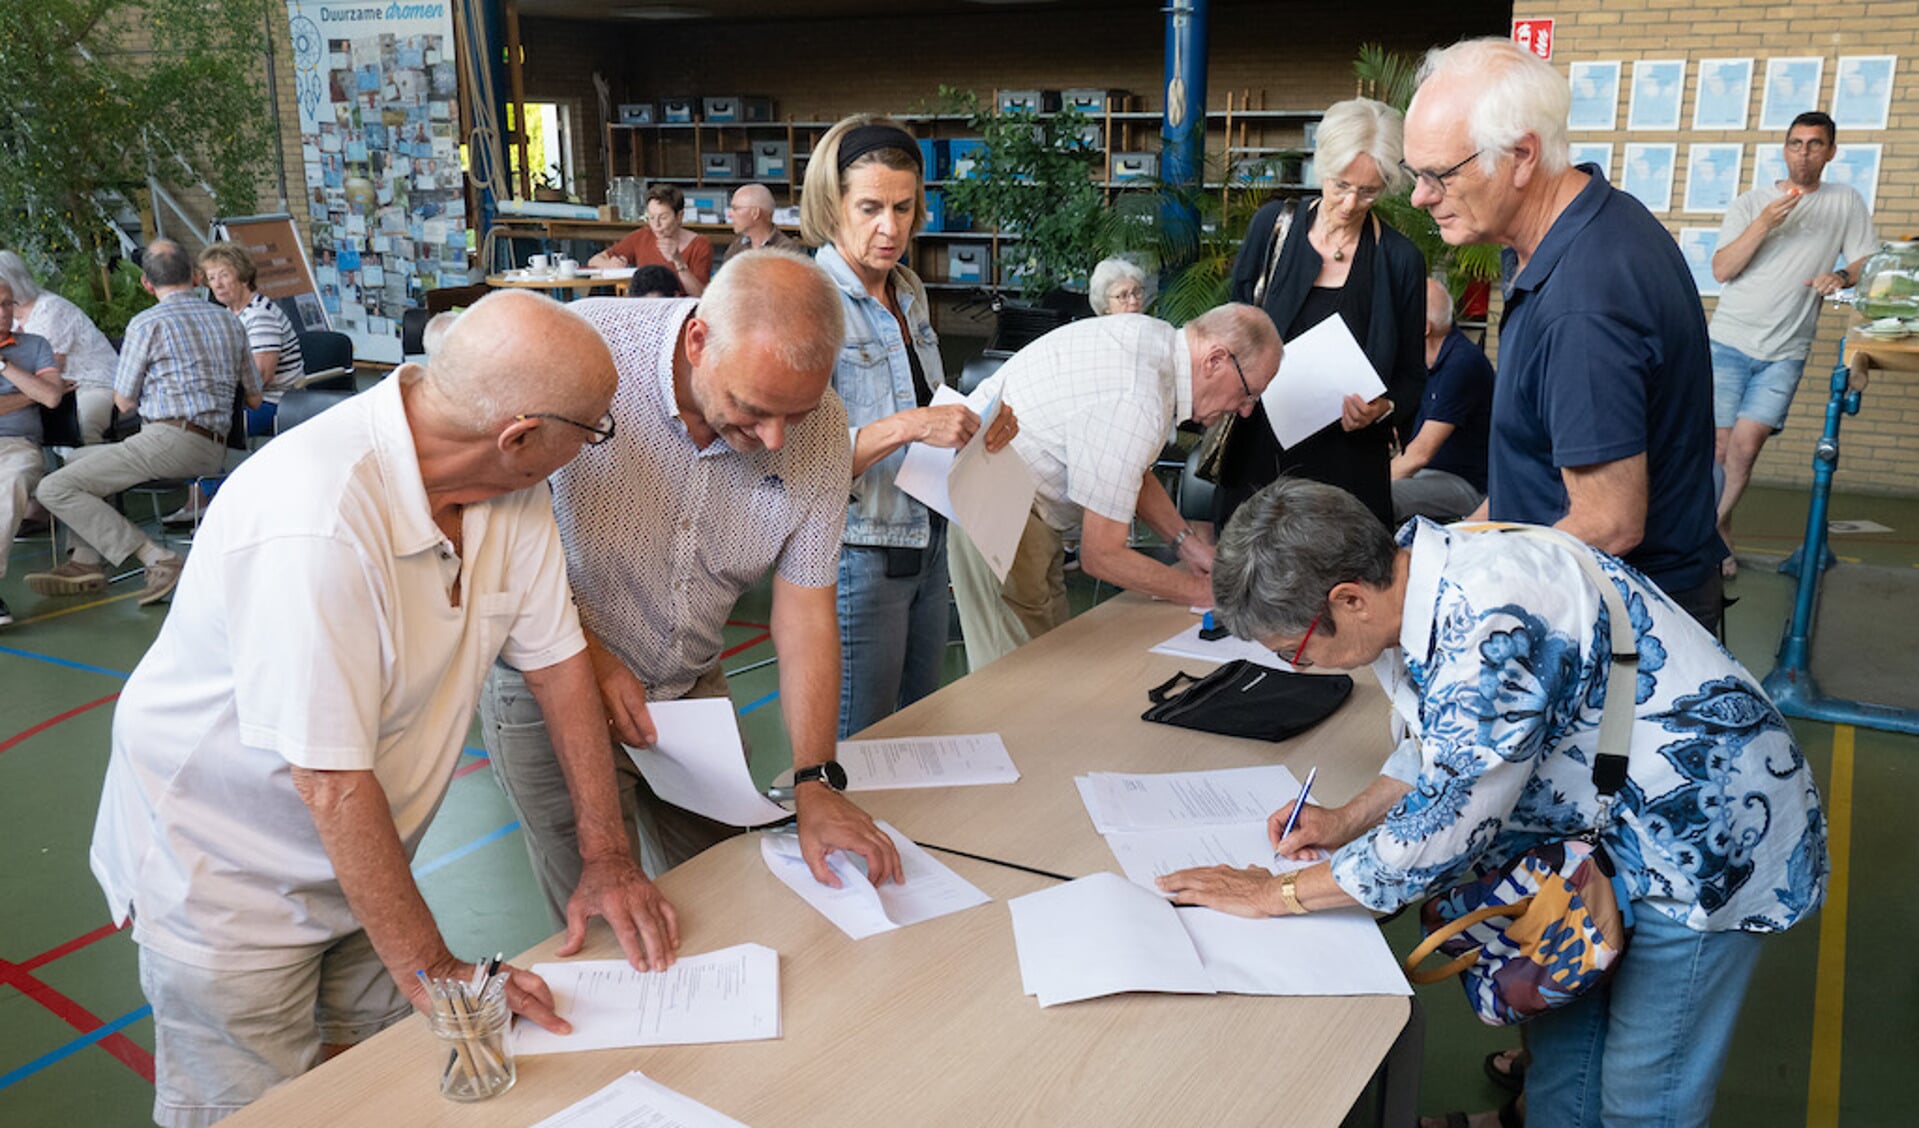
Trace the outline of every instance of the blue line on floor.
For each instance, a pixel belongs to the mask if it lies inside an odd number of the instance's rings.
[[[0,1076],[0,1091],[68,1057],[101,1041],[151,1014],[151,1005],[144,1005],[136,1010],[75,1039],[52,1051],[5,1074]]]
[[[415,867],[412,872],[416,878],[422,878],[519,829],[521,823],[516,820],[482,837],[424,864]]]
[[[468,747],[462,747],[463,754],[483,760],[489,759],[488,754],[484,748]]]
[[[40,654],[11,647],[0,646],[0,653],[34,660],[68,668],[124,679],[130,676],[127,672],[120,671]]]
[[[777,690],[764,696],[741,707],[738,711],[739,716],[746,715],[770,703],[780,697]]]

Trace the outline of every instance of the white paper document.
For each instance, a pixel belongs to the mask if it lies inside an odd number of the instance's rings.
[[[1299,795],[1301,785],[1283,765],[1263,765],[1254,767],[1208,771],[1140,774],[1095,773],[1075,778],[1084,802],[1099,833],[1229,824],[1260,821]]]
[[[1004,581],[1023,533],[1036,489],[1032,473],[1010,445],[995,453],[985,450],[985,437],[1001,406],[997,395],[980,411],[981,425],[971,440],[957,451],[921,443],[911,444],[894,481],[901,489],[957,524],[968,536],[1000,580]],[[951,387],[942,386],[935,391],[932,405],[964,404],[967,400]]]
[[[1127,878],[1157,893],[1156,878],[1184,869],[1221,865],[1237,868],[1260,866],[1275,874],[1312,865],[1311,861],[1276,858],[1263,819],[1230,824],[1112,832],[1104,836]]]
[[[1131,991],[1197,994],[1324,995],[1411,994],[1378,928],[1364,911],[1336,912],[1250,921],[1200,907],[1179,909],[1119,875],[1101,873],[1009,901],[1024,990],[1046,1006]]]
[[[792,813],[767,799],[752,782],[731,701],[724,697],[650,702],[647,707],[659,734],[652,748],[624,747],[656,794],[669,803],[732,826],[751,827],[788,818]]]
[[[1279,372],[1261,396],[1273,432],[1282,447],[1289,448],[1342,417],[1344,396],[1355,393],[1368,401],[1385,394],[1385,388],[1367,356],[1340,316],[1328,317],[1284,345]]]
[[[835,756],[847,772],[849,791],[997,784],[1016,782],[1020,777],[1000,736],[993,733],[838,742]]]
[[[1202,639],[1199,634],[1204,625],[1202,619],[1178,634],[1150,648],[1150,652],[1182,658],[1189,658],[1221,664],[1240,659],[1276,670],[1292,671],[1291,664],[1256,642],[1230,635],[1214,640]]]
[[[535,1124],[532,1128],[743,1128],[747,1126],[653,1080],[637,1070],[616,1080],[590,1096]]]
[[[841,850],[828,855],[828,864],[842,883],[838,889],[817,882],[802,856],[796,835],[772,831],[761,836],[762,856],[775,876],[855,941],[986,903],[992,899],[882,820],[876,824],[892,839],[900,855],[905,881],[874,884],[867,876],[864,860]]]
[[[553,993],[558,1013],[574,1026],[571,1035],[555,1035],[521,1018],[512,1029],[515,1054],[527,1055],[637,1046],[699,1044],[763,1040],[781,1036],[778,952],[761,945],[748,943],[680,959],[663,972],[638,972],[622,960],[594,960],[539,964],[531,969],[545,980]]]

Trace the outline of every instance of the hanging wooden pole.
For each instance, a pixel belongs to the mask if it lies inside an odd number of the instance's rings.
[[[510,92],[515,120],[514,131],[519,158],[518,181],[518,197],[523,200],[532,199],[528,149],[528,125],[525,108],[521,42],[519,29],[517,0],[506,0],[505,7]]]

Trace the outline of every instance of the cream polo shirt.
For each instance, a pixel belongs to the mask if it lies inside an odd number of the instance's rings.
[[[308,811],[292,785],[291,769],[371,770],[385,790],[399,836],[410,858],[449,785],[488,665],[498,658],[524,670],[551,666],[584,649],[545,483],[465,508],[460,557],[433,523],[396,376],[271,442],[236,471],[202,524],[163,630],[128,682],[115,711],[111,754],[90,859],[116,922],[135,916],[135,941],[185,963],[241,969],[283,967],[358,929]]]

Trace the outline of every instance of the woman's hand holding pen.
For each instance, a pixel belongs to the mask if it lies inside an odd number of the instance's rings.
[[[1278,854],[1294,860],[1318,861],[1325,857],[1327,853],[1345,844],[1354,836],[1344,825],[1343,808],[1328,808],[1309,804],[1301,811],[1296,824],[1289,835],[1282,832],[1296,805],[1297,801],[1288,803],[1270,815],[1267,824],[1268,836]]]

